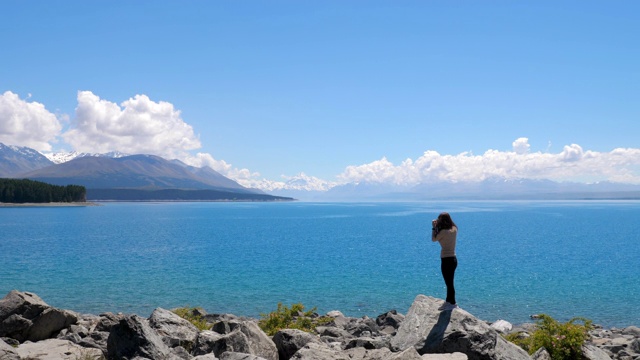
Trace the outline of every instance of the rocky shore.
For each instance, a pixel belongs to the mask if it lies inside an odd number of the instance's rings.
[[[0,360],[52,360],[57,359],[80,360],[98,359],[255,360],[366,360],[439,360],[488,359],[505,360],[550,359],[544,350],[531,356],[501,336],[510,332],[531,331],[533,324],[525,324],[515,327],[503,320],[489,323],[479,319],[462,309],[443,311],[437,309],[444,301],[419,294],[405,316],[392,310],[375,318],[348,318],[338,311],[329,312],[330,322],[317,328],[317,334],[289,329],[280,331],[270,338],[258,327],[258,320],[227,314],[201,314],[212,330],[199,330],[191,323],[166,309],[158,308],[147,319],[136,315],[105,313],[98,315],[82,314],[49,306],[34,293],[12,291],[0,300]],[[585,359],[594,360],[640,360],[640,328],[632,326],[622,329],[596,329],[591,331],[591,339],[583,347]]]

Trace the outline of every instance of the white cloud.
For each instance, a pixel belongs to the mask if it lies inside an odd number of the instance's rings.
[[[587,182],[608,181],[640,184],[640,148],[620,148],[607,152],[586,151],[578,144],[565,145],[560,153],[532,152],[528,137],[521,137],[512,142],[512,151],[488,150],[480,156],[467,152],[456,155],[443,155],[433,151],[427,151],[416,159],[409,158],[396,165],[385,157],[367,164],[348,166],[337,178],[339,182],[331,182],[301,173],[294,176],[283,176],[283,182],[261,178],[260,174],[244,168],[236,168],[223,160],[216,159],[210,154],[201,152],[193,153],[202,146],[192,127],[181,118],[181,113],[170,102],[154,102],[145,95],[137,95],[119,104],[101,99],[90,91],[78,91],[75,117],[71,120],[64,114],[55,115],[38,102],[21,99],[14,93],[8,91],[0,95],[0,142],[12,145],[27,146],[42,151],[51,151],[51,146],[61,134],[63,123],[70,128],[60,136],[76,151],[94,153],[117,151],[133,154],[141,153],[158,155],[170,159],[179,159],[192,166],[208,166],[245,186],[269,191],[280,190],[303,190],[324,191],[343,183],[371,182],[409,186],[423,183],[480,181],[495,177],[510,179],[524,178]]]
[[[235,168],[230,164],[223,160],[218,160],[208,153],[198,153],[194,156],[187,154],[180,159],[187,164],[196,167],[202,167],[207,166],[223,175],[240,183],[241,185],[246,186],[255,180],[260,174],[256,172],[252,172],[245,168],[241,169]]]
[[[192,127],[183,121],[179,110],[174,109],[173,104],[166,102],[154,102],[145,95],[137,95],[119,105],[109,101],[101,99],[90,91],[80,91],[77,96],[78,104],[76,110],[76,115],[71,124],[71,128],[61,136],[78,152],[96,152],[101,153],[113,151],[135,154],[141,153],[157,155],[168,158],[183,158],[189,150],[200,148],[201,144]]]
[[[582,148],[578,145],[577,144],[573,144],[569,146],[564,146],[561,156],[564,161],[572,162],[575,161],[579,161],[582,157],[584,153]]]
[[[337,183],[328,181],[312,176],[307,175],[302,172],[294,176],[290,176],[282,175],[282,178],[286,181],[275,181],[264,179],[247,179],[240,183],[244,186],[260,189],[266,191],[287,190],[310,191],[326,191],[337,185]]]
[[[529,153],[530,149],[530,145],[528,143],[528,138],[522,137],[523,138],[519,138],[512,143],[513,149],[515,153],[520,154],[525,154]]]
[[[169,159],[178,159],[192,166],[200,167],[208,166],[225,176],[242,183],[251,183],[260,175],[245,169],[235,168],[224,160],[215,159],[211,154],[199,152],[193,155],[191,151],[200,148],[201,144],[192,127],[181,118],[181,112],[174,108],[173,104],[163,101],[155,102],[145,95],[137,95],[119,104],[101,98],[89,91],[79,91],[77,97],[78,102],[74,119],[70,123],[70,129],[61,136],[76,152],[101,153],[115,151],[131,154],[153,154]]]
[[[62,126],[58,118],[46,109],[43,104],[20,99],[17,94],[7,90],[5,93],[0,95],[0,142],[10,145],[26,146],[41,151],[51,151],[51,142],[55,141],[61,130]],[[32,96],[29,94],[28,99]]]
[[[223,160],[218,160],[208,153],[198,153],[194,156],[188,156],[183,158],[182,160],[189,165],[196,167],[201,167],[208,166],[220,173],[224,174],[232,170],[232,166]]]
[[[467,152],[456,155],[442,155],[434,151],[427,151],[416,160],[408,159],[396,166],[385,158],[366,164],[348,167],[338,177],[341,183],[360,182],[374,182],[401,185],[413,185],[432,182],[454,182],[481,181],[489,178],[498,177],[509,179],[548,179],[558,181],[605,181],[635,183],[640,183],[640,149],[625,149],[619,148],[609,152],[584,151],[579,145],[575,144],[564,147],[562,152],[557,154],[537,152],[530,154],[528,139],[520,138],[513,143],[514,152],[490,150],[479,156]]]

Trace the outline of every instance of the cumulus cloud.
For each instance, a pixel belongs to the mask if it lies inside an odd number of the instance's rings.
[[[579,145],[575,144],[571,144],[570,146],[564,146],[562,153],[560,154],[563,160],[569,162],[579,161],[582,157],[584,154],[583,150]]]
[[[309,191],[326,191],[337,185],[337,183],[324,180],[301,172],[294,176],[281,175],[284,181],[276,181],[264,179],[258,179],[255,177],[244,179],[240,182],[243,186],[260,189],[266,191],[288,190]]]
[[[260,175],[259,173],[251,171],[245,168],[240,169],[235,168],[230,164],[223,160],[218,160],[208,153],[197,153],[195,156],[187,154],[181,160],[187,164],[196,167],[202,167],[207,166],[223,175],[232,179],[244,186],[253,187],[248,185],[253,183]]]
[[[519,138],[512,143],[513,149],[515,153],[520,154],[527,154],[530,150],[530,146],[528,142],[528,138],[527,138],[521,137],[523,138]]]
[[[70,121],[69,129],[60,136],[77,152],[102,153],[115,151],[130,154],[153,154],[169,159],[178,159],[189,165],[199,167],[208,166],[225,176],[242,183],[251,183],[258,178],[259,174],[248,170],[235,168],[224,160],[215,159],[211,154],[199,152],[194,155],[192,151],[200,148],[201,144],[192,127],[182,119],[181,112],[168,102],[151,100],[147,95],[137,95],[119,104],[101,98],[90,91],[80,91],[77,95],[78,103],[75,112],[75,118]]]
[[[137,95],[121,103],[120,105],[100,98],[90,91],[79,91],[77,97],[76,115],[71,124],[71,128],[62,135],[63,139],[78,152],[96,152],[101,153],[113,151],[136,154],[140,153],[157,155],[168,158],[184,158],[189,150],[200,148],[201,144],[192,127],[183,121],[180,111],[175,109],[172,104],[164,101],[157,102],[153,101],[146,95]]]
[[[55,141],[61,130],[62,126],[58,118],[52,113],[47,110],[43,104],[36,102],[29,102],[30,93],[26,100],[20,99],[18,95],[10,91],[6,91],[5,93],[0,95],[0,142],[10,145],[26,146],[41,151],[51,151],[51,142]]]
[[[397,165],[393,164],[385,158],[366,164],[348,167],[338,177],[341,183],[362,182],[373,182],[400,185],[411,185],[434,182],[474,182],[496,177],[508,179],[548,179],[558,181],[576,181],[580,182],[603,181],[634,183],[640,183],[640,149],[630,148],[619,148],[609,152],[584,151],[577,143],[565,146],[561,152],[556,154],[539,152],[531,153],[527,138],[519,138],[513,144],[513,151],[488,150],[483,155],[475,155],[467,152],[456,155],[442,155],[434,151],[427,151],[416,160],[408,159]]]
[[[113,151],[133,154],[146,153],[179,160],[196,167],[208,166],[245,186],[269,191],[282,190],[302,190],[325,191],[339,184],[365,182],[371,182],[406,186],[437,182],[472,182],[493,178],[516,179],[543,179],[586,182],[605,181],[640,184],[640,148],[618,148],[606,153],[586,150],[577,144],[565,145],[560,153],[532,152],[528,137],[522,137],[512,141],[512,151],[489,150],[480,155],[466,152],[455,155],[443,155],[433,151],[426,151],[416,159],[408,158],[396,165],[384,157],[367,164],[348,166],[337,178],[338,182],[328,181],[301,173],[294,176],[282,176],[281,182],[262,178],[260,174],[244,168],[238,168],[207,153],[194,151],[202,146],[193,128],[182,119],[181,114],[171,103],[151,100],[147,95],[137,95],[119,104],[101,98],[89,91],[78,91],[75,115],[71,120],[64,114],[57,115],[48,111],[44,105],[8,91],[0,95],[0,142],[12,145],[27,146],[43,152],[51,151],[52,145],[60,136],[77,152],[101,153]],[[62,133],[62,122],[69,129]]]

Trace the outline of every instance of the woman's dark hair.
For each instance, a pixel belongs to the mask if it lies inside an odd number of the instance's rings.
[[[456,227],[458,226],[452,221],[450,214],[446,212],[442,212],[438,217],[437,219],[438,227],[441,229],[450,229],[455,226]]]

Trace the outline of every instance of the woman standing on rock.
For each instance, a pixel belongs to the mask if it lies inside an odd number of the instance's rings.
[[[457,265],[457,259],[455,250],[457,233],[458,228],[447,212],[442,212],[437,219],[432,221],[432,241],[441,243],[441,270],[447,289],[447,294],[445,303],[438,310],[452,310],[457,307],[455,296],[454,280],[454,276]]]

